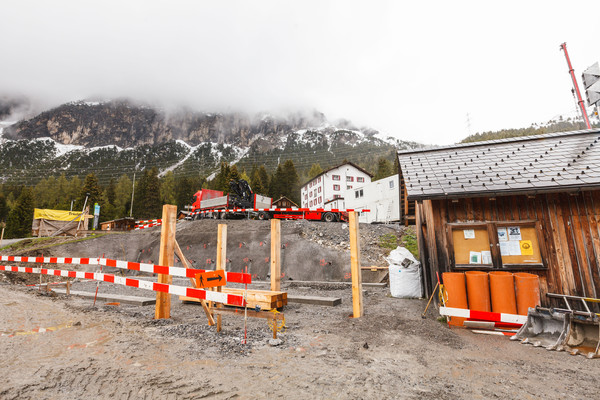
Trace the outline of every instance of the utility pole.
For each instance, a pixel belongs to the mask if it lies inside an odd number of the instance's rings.
[[[584,121],[586,124],[587,129],[591,129],[590,122],[586,110],[584,102],[582,98],[576,78],[567,50],[566,46],[566,42],[560,45],[560,49],[563,50],[566,58],[569,70],[572,80],[577,99]]]
[[[132,187],[132,194],[130,208],[130,218],[132,217],[132,213],[134,197],[135,187],[135,183],[136,171],[134,170],[133,180]]]

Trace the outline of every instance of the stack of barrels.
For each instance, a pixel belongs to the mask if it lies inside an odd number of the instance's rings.
[[[528,308],[540,305],[539,277],[535,274],[525,273],[514,273],[503,271],[484,272],[480,271],[467,271],[466,273],[458,272],[449,272],[443,273],[443,281],[447,296],[446,307],[459,308],[481,311],[511,314],[527,315]],[[455,326],[463,326],[464,318],[453,317],[449,323]]]

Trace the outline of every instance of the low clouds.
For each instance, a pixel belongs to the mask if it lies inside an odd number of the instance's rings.
[[[564,18],[564,5],[545,2],[537,7],[508,2],[494,8],[478,3],[439,2],[407,6],[399,2],[310,1],[294,2],[268,1],[203,1],[51,2],[43,1],[5,3],[1,8],[0,34],[3,56],[0,65],[0,92],[20,92],[48,105],[96,96],[107,97],[128,97],[171,105],[181,104],[208,111],[280,112],[319,109],[331,119],[346,118],[360,125],[369,125],[395,137],[443,144],[456,141],[467,135],[466,112],[470,113],[474,131],[524,126],[571,110],[570,82],[559,44],[566,39],[578,73],[600,58],[597,47],[587,46],[591,37],[600,37],[593,24],[575,24]]]

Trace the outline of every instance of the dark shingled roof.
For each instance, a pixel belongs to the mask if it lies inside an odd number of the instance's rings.
[[[566,132],[462,144],[443,147],[398,152],[401,175],[405,182],[409,200],[418,200],[435,198],[503,195],[521,193],[554,192],[597,188],[600,187],[600,129]]]

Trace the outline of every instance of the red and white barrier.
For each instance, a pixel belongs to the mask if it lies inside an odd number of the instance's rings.
[[[193,278],[198,274],[206,272],[208,270],[200,269],[190,269],[179,267],[172,267],[143,263],[132,262],[108,259],[104,258],[73,258],[51,257],[32,257],[10,256],[0,256],[0,261],[9,262],[41,263],[54,264],[99,265],[144,272],[169,275],[182,277]],[[231,282],[248,284],[252,283],[250,274],[231,272],[226,272],[226,281]]]
[[[360,210],[348,209],[344,210],[338,209],[324,210],[326,209],[321,209],[299,208],[294,207],[290,208],[244,208],[222,209],[198,210],[190,213],[189,216],[193,216],[198,214],[217,213],[223,213],[227,212],[231,213],[236,212],[348,212],[352,211],[365,212],[370,212],[369,209]]]
[[[484,334],[502,336],[513,336],[517,333],[515,332],[504,332],[500,331],[482,330],[471,330],[471,332],[478,334]]]
[[[148,220],[140,220],[136,221],[136,224],[139,225],[149,224],[156,223],[161,223],[162,221],[162,219],[152,219]]]
[[[61,270],[55,269],[24,267],[10,266],[0,265],[0,270],[14,272],[31,273],[76,278],[87,279],[106,282],[159,292],[169,293],[175,295],[184,296],[222,303],[240,306],[244,306],[245,302],[243,296],[205,290],[160,283],[122,277],[110,274],[90,272]]]
[[[519,324],[524,324],[527,320],[527,316],[511,314],[488,312],[465,309],[446,307],[440,307],[440,314],[446,316],[486,321]]]
[[[160,222],[155,222],[157,223],[153,223],[142,225],[135,225],[133,229],[133,230],[137,230],[144,229],[157,226],[161,226],[163,224]]]

